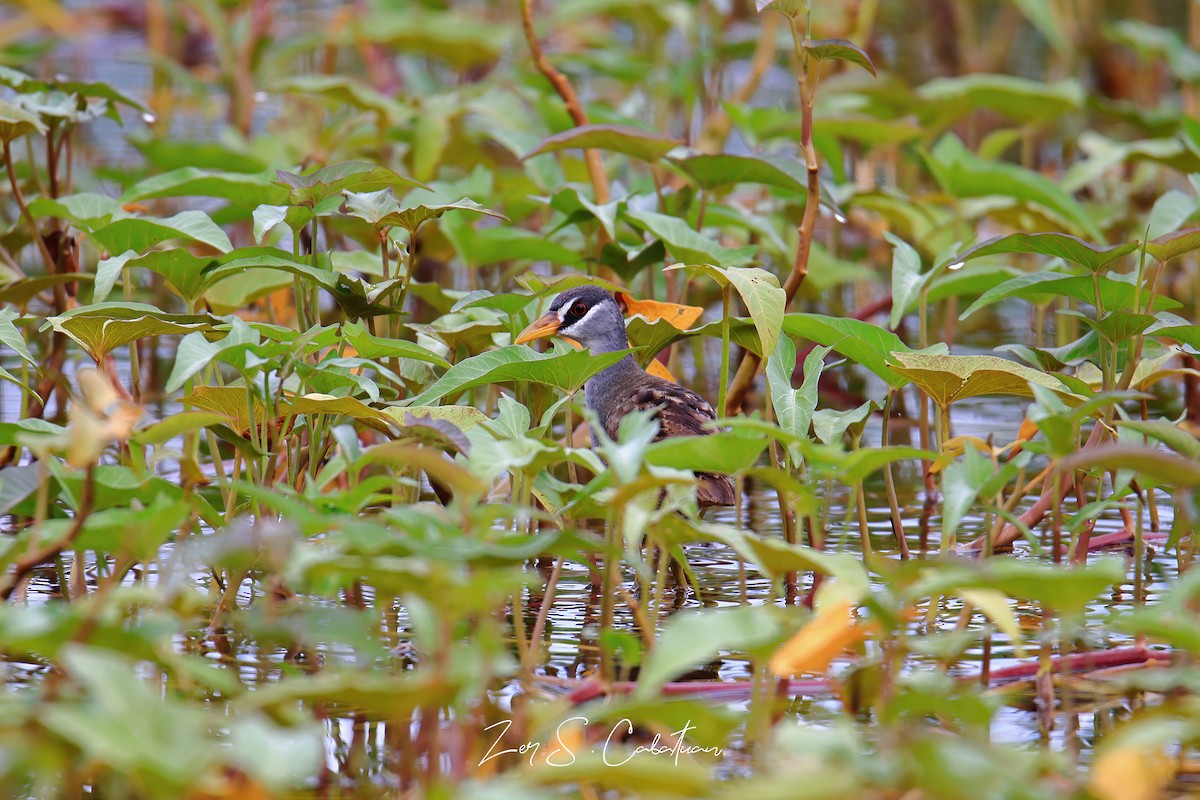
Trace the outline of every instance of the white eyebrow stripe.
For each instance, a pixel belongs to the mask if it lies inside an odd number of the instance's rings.
[[[598,303],[589,309],[579,320],[571,323],[570,327],[583,326],[586,322],[600,307],[604,303]],[[564,304],[563,308],[565,309],[575,302],[573,298],[570,304]],[[560,311],[561,318],[565,321],[565,315]]]
[[[557,314],[561,323],[565,322],[566,315],[569,309],[575,302],[577,298],[570,298],[559,307]]]

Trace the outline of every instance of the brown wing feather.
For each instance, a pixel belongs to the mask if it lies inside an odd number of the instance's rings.
[[[627,415],[635,411],[657,410],[655,415],[661,426],[655,441],[676,436],[696,436],[711,433],[704,425],[717,417],[711,405],[698,394],[685,387],[647,375],[648,380],[627,398],[619,402],[612,408],[604,421],[605,432],[615,440],[620,421]]]
[[[683,386],[649,376],[648,380],[627,399],[616,404],[604,421],[605,432],[615,440],[621,419],[634,411],[655,409],[660,428],[655,441],[678,436],[701,436],[713,433],[705,424],[717,418],[715,410],[703,397]],[[730,476],[708,473],[697,473],[697,500],[700,507],[732,505],[735,501],[734,485]]]

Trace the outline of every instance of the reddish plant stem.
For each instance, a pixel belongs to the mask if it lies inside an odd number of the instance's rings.
[[[1052,508],[1054,503],[1056,484],[1059,488],[1059,497],[1066,496],[1074,488],[1074,474],[1068,473],[1062,475],[1057,482],[1052,480],[1047,482],[1042,494],[1036,502],[1019,517],[1020,521],[1027,527],[1038,525]],[[992,543],[993,548],[1007,547],[1021,536],[1021,529],[1010,522],[1003,527]],[[1082,449],[1086,450],[1098,446],[1104,439],[1104,427],[1097,423],[1093,428],[1089,437]],[[988,546],[986,534],[959,548],[965,550],[979,550]]]
[[[810,87],[806,67],[797,72],[802,118],[800,143],[805,157],[807,176],[806,204],[798,231],[798,241],[792,269],[784,283],[785,301],[785,310],[790,306],[808,274],[808,264],[819,208],[819,164],[812,140],[814,87]],[[753,384],[762,360],[758,355],[746,350],[743,354],[727,396],[724,410],[725,416],[732,416],[740,411],[747,395]]]
[[[587,125],[588,120],[577,95],[566,76],[559,72],[544,54],[533,27],[532,8],[532,0],[521,0],[521,10],[524,33],[531,55],[538,70],[550,83],[563,101],[570,116],[577,127]],[[584,155],[592,184],[596,203],[601,205],[609,202],[610,194],[608,181],[599,152],[594,149],[585,149]],[[601,229],[600,236],[606,239],[606,235]]]
[[[1052,657],[1049,660],[1051,674],[1078,673],[1148,662],[1170,662],[1172,652],[1152,650],[1141,647],[1129,647]],[[663,696],[702,696],[708,698],[734,699],[748,697],[752,694],[754,682],[747,680],[733,681],[683,681],[664,684],[660,691]],[[988,683],[993,687],[1035,678],[1041,666],[1040,659],[1003,668],[990,670]],[[833,694],[837,691],[838,683],[830,679],[812,678],[781,681],[780,689],[790,695],[805,695],[816,696]],[[604,687],[595,680],[575,682],[576,688],[567,696],[572,703],[578,705],[605,696]],[[611,684],[611,694],[626,695],[634,692],[638,685],[636,681],[616,681]],[[980,678],[977,674],[959,676],[960,681],[974,683]]]

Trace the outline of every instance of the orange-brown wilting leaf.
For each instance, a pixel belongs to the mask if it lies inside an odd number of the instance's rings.
[[[689,330],[702,315],[703,309],[699,307],[648,300],[637,300],[623,293],[616,293],[617,300],[623,307],[627,316],[639,315],[644,317],[650,322],[654,322],[660,319],[664,319],[679,330]]]
[[[846,600],[839,600],[820,608],[808,623],[778,649],[769,661],[769,668],[776,676],[785,677],[798,673],[825,674],[832,660],[851,646],[863,640],[869,634],[871,626],[858,622],[852,615],[852,604]]]
[[[1039,431],[1038,425],[1026,416],[1020,425],[1016,439],[1009,446],[1010,451],[1009,456],[1011,457],[1019,454],[1024,443],[1033,439]]]
[[[666,366],[656,359],[654,359],[647,365],[646,372],[657,377],[673,382],[677,382]]]
[[[1164,791],[1174,772],[1172,761],[1159,748],[1132,743],[1102,749],[1094,764],[1088,788],[1090,793],[1101,800],[1156,800],[1164,796]]]

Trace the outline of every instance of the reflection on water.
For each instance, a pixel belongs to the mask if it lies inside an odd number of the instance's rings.
[[[587,563],[565,562],[544,630],[547,660],[537,672],[547,680],[587,678],[599,666],[596,634],[601,600]],[[660,624],[669,614],[707,606],[731,606],[741,603],[743,590],[748,603],[779,602],[769,580],[740,564],[731,549],[719,544],[697,543],[684,548],[700,589],[669,588]],[[278,679],[285,660],[296,654],[262,647],[258,639],[244,630],[197,631],[177,643],[180,648],[236,668],[246,686],[255,686]],[[1016,399],[972,398],[953,407],[952,431],[1006,443],[1014,438],[1025,404]],[[927,521],[929,540],[922,542],[923,483],[919,465],[904,461],[894,472],[907,545],[912,553],[937,552],[940,520],[936,514]],[[853,495],[840,485],[818,486],[827,511],[827,549],[861,555],[861,540]],[[1134,586],[1127,582],[1088,607],[1083,638],[1092,649],[1129,644],[1129,640],[1100,625],[1107,617],[1135,609]],[[1078,750],[1082,759],[1090,758],[1096,715],[1120,714],[1127,701],[1118,699],[1067,719],[1062,713],[1048,745],[1054,750]],[[875,555],[898,558],[883,481],[878,474],[865,484],[867,526]],[[776,498],[767,486],[748,484],[742,515],[743,524],[763,537],[781,537],[783,532]],[[1036,713],[1016,704],[1003,707],[994,717],[992,736],[994,741],[1032,744],[1041,742]],[[1177,575],[1175,558],[1157,551],[1147,563],[1146,601],[1154,602]],[[747,661],[729,656],[695,673],[692,678],[729,681],[750,678]],[[828,696],[792,705],[796,719],[818,725],[839,713],[836,697]],[[330,719],[331,748],[365,746],[362,727],[352,719]],[[35,606],[61,594],[54,568],[40,569],[29,586],[28,602]],[[991,636],[991,669],[1018,663],[1012,643],[998,630]],[[127,576],[127,584],[157,581],[159,565],[175,564],[175,547],[164,546],[158,562]],[[314,647],[321,659],[354,661],[361,655],[343,642],[324,642]],[[42,665],[8,661],[6,681],[17,685],[39,678]],[[529,628],[540,607],[550,564],[528,565],[540,573],[543,583],[530,590],[526,598]],[[951,632],[959,622],[961,607],[956,601],[941,605],[932,629]],[[975,644],[953,668],[952,674],[968,675],[978,671],[985,652]],[[20,399],[9,384],[0,384],[0,411],[6,420],[15,418]],[[959,541],[966,541],[983,532],[984,518],[970,515],[959,525]],[[620,629],[637,630],[633,615],[623,603],[617,603],[615,620]],[[248,581],[241,586],[237,603],[245,608],[263,588]],[[733,509],[713,509],[708,519],[732,525],[739,521]],[[180,410],[173,402],[150,406],[147,414],[160,419]],[[497,691],[496,698],[502,707],[522,691],[516,682]],[[910,426],[897,425],[891,436],[893,444],[917,438]],[[878,445],[880,433],[877,416],[864,435],[863,446]],[[207,591],[213,578],[207,571],[191,572],[187,578]],[[1098,524],[1095,535],[1119,531],[1119,520],[1107,517]],[[1015,612],[1035,620],[1041,617],[1037,607],[1017,603]],[[1172,511],[1168,503],[1159,508],[1160,525],[1168,530]],[[1035,558],[1030,548],[1018,542],[1015,558]],[[913,670],[928,669],[933,665],[912,657],[906,668]],[[85,571],[90,584],[97,580],[97,565],[89,560]],[[159,340],[159,357],[171,357],[171,342]],[[970,624],[975,629],[987,624],[978,612]],[[401,631],[408,624],[403,608],[397,610]],[[128,380],[128,364],[117,363],[123,378]],[[808,587],[809,576],[801,575],[801,595]],[[637,587],[627,573],[627,590],[636,593]],[[386,737],[385,726],[377,726],[374,736]],[[880,391],[868,383],[863,392]],[[365,599],[369,606],[374,599],[368,590]],[[909,408],[916,408],[915,397],[909,397]],[[544,689],[557,691],[551,682]]]

